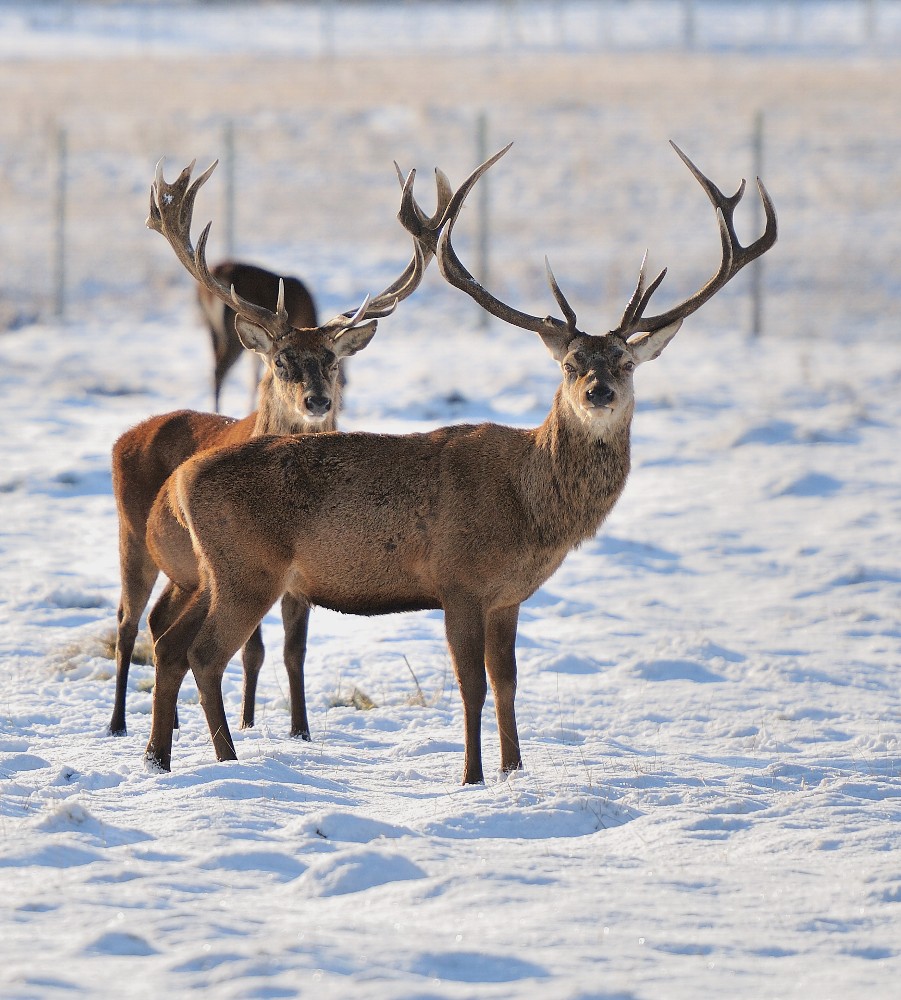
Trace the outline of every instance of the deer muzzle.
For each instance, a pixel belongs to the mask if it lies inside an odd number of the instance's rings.
[[[615,397],[615,392],[610,386],[599,382],[595,382],[586,389],[584,398],[587,406],[595,408],[609,408]]]
[[[326,396],[311,393],[303,397],[303,408],[307,417],[325,417],[331,409],[332,403],[330,398]]]

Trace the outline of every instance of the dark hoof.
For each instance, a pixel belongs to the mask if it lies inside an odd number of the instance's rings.
[[[164,762],[161,757],[151,751],[145,752],[144,759],[145,770],[151,773],[168,773],[171,769],[169,761]]]

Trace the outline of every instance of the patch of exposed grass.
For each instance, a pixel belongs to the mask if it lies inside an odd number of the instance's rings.
[[[112,678],[116,673],[109,667],[97,667],[95,660],[115,661],[116,634],[115,629],[108,629],[98,633],[86,632],[57,650],[51,658],[51,667],[70,677],[88,677],[103,680]],[[132,659],[133,664],[149,665],[153,663],[152,646],[149,636],[146,632],[141,632],[135,644]]]
[[[360,711],[369,711],[379,706],[364,692],[354,685],[349,692],[338,692],[330,698],[328,703],[329,707],[352,707]]]

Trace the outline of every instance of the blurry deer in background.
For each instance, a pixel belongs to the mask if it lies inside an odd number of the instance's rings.
[[[773,246],[777,232],[775,207],[758,179],[766,220],[765,233],[747,248],[738,243],[732,217],[745,185],[728,198],[679,152],[715,207],[722,241],[721,267],[705,286],[678,305],[654,317],[643,315],[666,271],[645,286],[644,267],[617,328],[601,336],[579,331],[575,314],[548,269],[549,284],[565,319],[532,316],[506,305],[477,283],[459,260],[451,244],[453,226],[468,191],[506,149],[478,168],[454,195],[441,223],[437,254],[442,275],[495,317],[538,334],[563,373],[547,419],[537,429],[525,430],[490,424],[449,426],[424,434],[394,436],[357,433],[286,438],[265,437],[194,458],[181,466],[169,482],[170,502],[190,531],[201,564],[200,586],[189,591],[169,586],[150,616],[157,668],[147,762],[169,770],[177,694],[187,670],[193,671],[218,760],[236,759],[222,701],[221,678],[229,660],[279,595],[287,591],[298,600],[361,616],[436,607],[444,610],[446,635],[463,703],[465,730],[464,783],[482,782],[481,715],[490,679],[494,695],[503,772],[523,766],[514,709],[516,677],[515,643],[519,606],[551,576],[571,549],[595,534],[623,491],[630,465],[630,427],[634,409],[633,370],[660,355],[684,321],[747,264]],[[167,569],[164,539],[158,557]]]
[[[303,282],[293,277],[282,277],[255,265],[237,261],[224,261],[211,269],[212,276],[219,283],[227,287],[233,287],[241,298],[256,305],[271,308],[276,304],[281,281],[284,288],[284,305],[291,327],[299,329],[312,329],[318,326],[317,313],[313,298]],[[200,308],[210,332],[214,359],[213,383],[214,411],[220,412],[221,389],[225,376],[244,352],[244,345],[236,329],[237,314],[232,305],[203,284],[198,284],[197,291]],[[254,359],[252,381],[252,400],[256,397],[260,373],[260,360],[258,356]]]
[[[415,239],[413,256],[403,273],[373,300],[367,299],[356,313],[344,313],[313,329],[296,329],[285,307],[281,288],[277,289],[275,312],[242,297],[207,268],[204,254],[209,225],[193,249],[189,240],[194,198],[215,167],[215,163],[191,184],[192,163],[172,185],[164,181],[160,165],[152,187],[149,226],[162,234],[207,294],[227,302],[236,315],[236,328],[243,345],[259,355],[267,368],[260,386],[258,410],[239,422],[216,414],[182,410],[150,418],[124,433],[115,443],[112,454],[113,486],[119,516],[119,545],[122,592],[118,610],[115,702],[108,730],[111,735],[126,735],[125,706],[129,668],[141,616],[160,571],[146,543],[147,523],[153,503],[169,475],[185,460],[202,450],[240,442],[259,434],[317,433],[334,430],[341,401],[340,360],[366,347],[375,332],[377,319],[387,315],[418,287],[428,260]],[[309,739],[303,680],[303,664],[310,604],[287,594],[281,606],[285,633],[284,659],[289,679],[292,735]],[[241,727],[253,726],[257,678],[265,655],[259,627],[247,639],[243,652],[244,690]],[[173,520],[169,525],[169,552],[180,552],[181,573],[196,573],[189,534]],[[414,205],[409,183],[404,189],[401,213],[411,231],[436,223]],[[439,171],[437,217],[442,216],[450,196],[449,183]]]

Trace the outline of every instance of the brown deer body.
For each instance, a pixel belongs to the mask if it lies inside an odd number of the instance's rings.
[[[622,492],[629,470],[634,367],[658,356],[688,315],[776,239],[775,213],[761,186],[767,217],[767,232],[749,248],[740,247],[732,227],[732,210],[740,195],[727,199],[692,167],[719,212],[724,261],[712,282],[676,308],[653,318],[642,315],[663,274],[645,289],[643,272],[618,328],[604,336],[589,336],[576,328],[576,317],[550,273],[551,286],[567,321],[529,316],[501,303],[475,282],[456,257],[450,242],[453,225],[468,190],[503,151],[481,166],[455,194],[439,227],[438,258],[443,275],[499,318],[539,333],[564,376],[546,421],[533,431],[488,424],[447,427],[425,434],[389,436],[359,434],[260,439],[190,460],[177,471],[150,516],[150,536],[163,503],[190,530],[201,575],[165,592],[151,616],[157,671],[148,761],[170,768],[172,725],[178,690],[187,670],[193,671],[218,759],[235,759],[222,700],[221,679],[225,666],[278,594],[287,591],[301,600],[357,615],[440,607],[464,709],[465,738],[464,783],[482,782],[481,717],[489,680],[494,696],[503,771],[522,766],[514,706],[516,683],[515,642],[519,605],[550,577],[571,549],[596,532]],[[158,559],[167,565],[165,532],[158,533]]]
[[[284,284],[284,303],[292,328],[311,329],[318,327],[317,312],[313,298],[304,283],[297,278],[280,276],[268,270],[246,262],[227,260],[210,269],[213,277],[226,287],[234,287],[240,297],[256,304],[271,307],[277,302],[280,279]],[[197,290],[199,307],[210,331],[214,361],[213,380],[214,411],[219,412],[222,385],[227,374],[246,350],[235,328],[237,314],[234,309],[206,286],[198,283]],[[253,389],[254,394],[260,377],[259,361],[254,360]]]
[[[426,263],[418,250],[402,276],[375,299],[350,316],[343,313],[319,328],[296,329],[276,286],[271,302],[236,297],[216,277],[222,269],[213,269],[208,280],[203,268],[191,263],[207,295],[226,295],[237,311],[236,328],[244,346],[256,352],[265,362],[258,411],[238,422],[219,415],[183,410],[150,418],[126,432],[115,443],[112,454],[113,486],[119,518],[119,543],[122,590],[117,619],[117,677],[114,707],[108,730],[113,736],[126,734],[125,706],[129,668],[141,617],[159,573],[159,565],[147,543],[147,525],[153,503],[172,472],[188,458],[201,451],[238,443],[257,435],[321,433],[335,430],[341,399],[341,360],[367,346],[375,331],[374,317],[384,315],[417,287]],[[310,739],[302,675],[310,604],[286,594],[281,604],[285,633],[284,659],[289,679],[292,736]],[[155,200],[167,206],[154,226],[183,248],[188,236],[193,198],[209,171],[189,189],[190,170],[170,186],[159,175],[155,184]],[[254,725],[256,686],[265,653],[259,626],[248,638],[243,651],[244,679],[241,727]],[[170,568],[182,581],[195,578],[197,571],[190,536],[173,518],[157,529],[166,531]],[[446,205],[442,176],[439,180],[439,213]],[[188,198],[186,218],[176,218]],[[270,312],[267,303],[276,305],[276,312]]]

